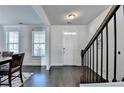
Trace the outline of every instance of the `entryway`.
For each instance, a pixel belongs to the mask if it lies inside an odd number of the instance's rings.
[[[77,32],[63,32],[63,65],[76,65],[76,59],[78,55],[77,52],[78,45],[77,38]]]

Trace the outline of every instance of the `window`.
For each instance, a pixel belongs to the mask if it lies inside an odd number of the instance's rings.
[[[33,31],[32,34],[32,55],[35,56],[45,56],[45,51],[46,53],[45,48],[45,31]]]
[[[15,53],[19,52],[19,32],[15,31],[10,31],[12,32],[6,32],[6,50],[9,51],[15,52]]]

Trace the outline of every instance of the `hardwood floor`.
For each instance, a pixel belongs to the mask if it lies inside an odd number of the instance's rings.
[[[89,83],[96,83],[107,82],[107,81],[95,72],[88,67],[86,66],[85,66],[81,68],[81,74],[80,83],[84,84]]]
[[[34,74],[24,83],[23,87],[79,87],[80,81],[81,71],[81,67],[79,66],[61,66],[57,67],[51,67],[51,70],[50,71],[46,71],[44,67],[40,68],[41,67],[25,67],[23,68],[23,72],[33,72]]]

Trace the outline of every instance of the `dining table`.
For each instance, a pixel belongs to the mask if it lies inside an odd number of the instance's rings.
[[[12,61],[12,57],[4,57],[0,56],[0,66],[4,64],[6,64]]]

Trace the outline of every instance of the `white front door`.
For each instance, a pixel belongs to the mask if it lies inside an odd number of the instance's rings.
[[[75,32],[64,32],[63,35],[63,65],[75,65],[76,61],[75,63],[77,56],[77,45],[78,47],[77,40],[77,33]]]

